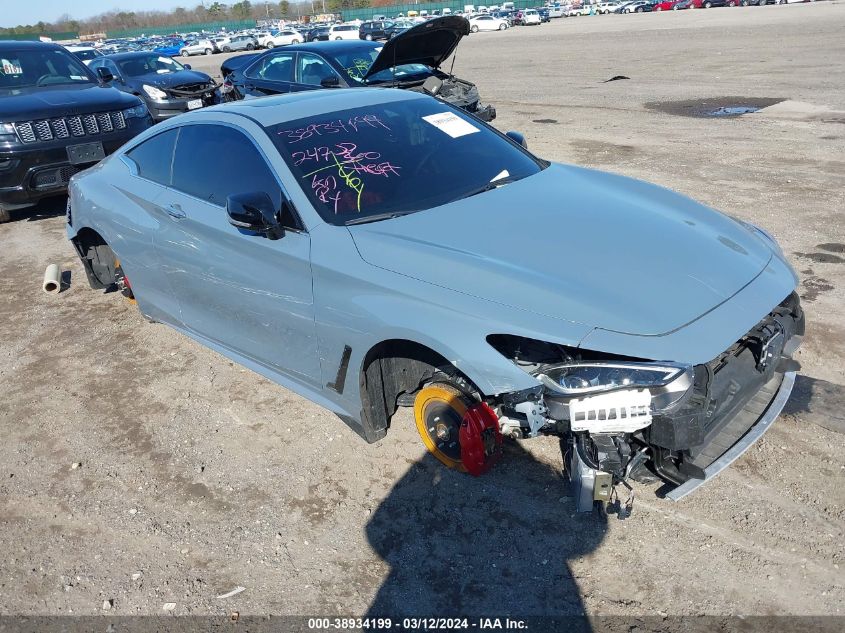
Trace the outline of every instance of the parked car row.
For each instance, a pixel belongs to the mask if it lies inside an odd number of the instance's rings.
[[[605,15],[613,13],[624,14],[691,9],[705,9],[713,7],[760,6],[767,4],[783,4],[811,2],[816,0],[610,0],[591,4],[586,2],[563,6],[564,17],[572,17],[594,15]]]

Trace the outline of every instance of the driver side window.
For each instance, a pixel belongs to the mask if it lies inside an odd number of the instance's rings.
[[[316,55],[307,53],[300,53],[297,63],[297,80],[300,84],[319,86],[324,79],[338,76],[332,67],[322,58]]]
[[[278,53],[278,54],[267,56],[255,67],[251,68],[246,74],[247,77],[273,81],[291,81],[292,77],[293,63],[293,53]]]

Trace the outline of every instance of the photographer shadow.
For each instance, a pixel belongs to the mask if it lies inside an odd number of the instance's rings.
[[[492,471],[478,478],[448,470],[429,454],[412,466],[374,513],[365,529],[372,548],[390,565],[390,572],[369,608],[368,617],[472,617],[583,616],[586,612],[568,562],[591,553],[601,542],[607,529],[606,519],[596,514],[575,514],[573,500],[568,495],[568,483],[560,471],[535,459],[517,443],[507,442],[503,459]],[[585,619],[578,631],[589,629]]]

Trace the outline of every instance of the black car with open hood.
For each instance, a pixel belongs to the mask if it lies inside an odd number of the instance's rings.
[[[152,124],[148,110],[138,98],[104,85],[89,68],[63,47],[48,42],[0,42],[0,222],[10,220],[10,210],[32,206],[41,198],[64,192],[71,176],[103,158]]]
[[[262,54],[230,58],[221,67],[224,83],[221,90],[228,101],[316,89],[344,87],[392,87],[428,93],[461,108],[483,120],[490,121],[496,117],[495,107],[481,103],[476,86],[439,68],[454,52],[461,39],[470,32],[468,20],[460,16],[444,16],[420,24],[401,33],[385,43],[357,40],[314,42],[272,49]]]

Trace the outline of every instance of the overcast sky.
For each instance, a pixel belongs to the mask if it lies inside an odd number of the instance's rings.
[[[201,0],[128,0],[29,0],[0,0],[0,26],[9,27],[24,24],[34,24],[40,21],[52,22],[65,13],[69,13],[75,19],[84,19],[113,9],[126,11],[145,10],[166,10],[181,6],[188,8],[200,4]]]

